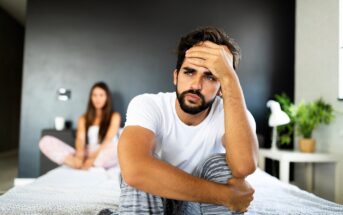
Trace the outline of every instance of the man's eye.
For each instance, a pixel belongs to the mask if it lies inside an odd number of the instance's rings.
[[[193,71],[184,71],[184,74],[190,76],[193,74]]]
[[[211,81],[215,81],[216,80],[214,76],[210,75],[205,76],[205,79]]]

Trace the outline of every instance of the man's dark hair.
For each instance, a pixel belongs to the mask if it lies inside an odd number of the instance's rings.
[[[219,45],[223,45],[227,46],[230,51],[232,52],[233,56],[233,65],[234,69],[237,69],[241,56],[241,52],[239,47],[237,43],[230,37],[222,31],[214,27],[206,27],[200,28],[192,32],[181,38],[178,46],[177,55],[178,53],[176,68],[178,73],[180,69],[185,57],[185,52],[192,47],[198,43],[206,41],[210,41]]]

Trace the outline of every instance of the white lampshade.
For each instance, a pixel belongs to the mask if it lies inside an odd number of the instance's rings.
[[[271,114],[269,118],[269,122],[268,123],[270,127],[273,127],[288,124],[290,121],[290,119],[288,115],[283,111],[282,111],[279,103],[273,100],[269,100],[267,103],[267,108],[268,106],[271,110]]]

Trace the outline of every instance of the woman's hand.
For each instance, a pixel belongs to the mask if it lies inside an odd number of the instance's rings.
[[[92,165],[93,167],[94,162],[96,159],[98,155],[104,147],[104,144],[101,144],[98,148],[98,149],[92,152],[90,152],[84,162],[83,161],[82,169],[86,170],[90,168]]]
[[[74,161],[75,168],[80,169],[82,167],[83,159],[84,161],[83,157],[76,157],[75,156]]]
[[[83,161],[83,157],[79,157],[71,155],[70,155],[66,157],[64,161],[64,164],[68,166],[76,169],[80,169],[82,167]]]
[[[93,164],[95,160],[95,158],[89,157],[84,161],[84,162],[81,168],[81,169],[86,170],[87,170],[91,167],[92,167]]]
[[[101,144],[95,151],[89,152],[87,157],[88,159],[92,159],[95,160],[100,153],[104,148],[104,145],[106,144]]]

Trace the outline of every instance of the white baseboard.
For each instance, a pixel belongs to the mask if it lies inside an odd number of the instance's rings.
[[[35,178],[15,178],[14,180],[14,184],[15,188],[17,186],[23,186],[31,183],[35,181],[37,179]]]

